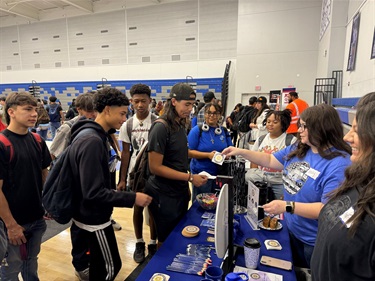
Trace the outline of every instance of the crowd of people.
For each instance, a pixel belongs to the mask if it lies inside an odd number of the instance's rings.
[[[147,246],[148,254],[152,256],[187,212],[190,199],[194,201],[198,194],[218,191],[219,187],[208,175],[218,175],[220,166],[211,161],[217,151],[228,157],[240,155],[252,163],[245,180],[267,182],[273,194],[268,203],[263,205],[264,211],[272,216],[283,214],[290,238],[294,266],[308,269],[313,280],[375,280],[374,241],[375,200],[374,159],[375,127],[372,121],[375,108],[375,91],[360,98],[351,130],[344,136],[341,121],[337,112],[332,106],[321,104],[309,107],[295,92],[289,93],[289,104],[284,111],[274,110],[269,107],[265,96],[251,97],[247,106],[238,104],[227,119],[227,127],[223,123],[223,108],[210,90],[203,96],[204,103],[197,102],[195,92],[188,84],[178,83],[173,86],[165,103],[152,100],[150,86],[136,83],[130,90],[130,100],[118,89],[107,87],[94,94],[89,93],[78,96],[66,117],[55,97],[49,97],[49,106],[40,103],[28,93],[13,93],[0,100],[0,112],[5,118],[0,140],[6,138],[12,147],[0,142],[0,260],[4,258],[0,270],[0,280],[17,280],[20,273],[24,280],[39,280],[37,261],[43,234],[46,230],[45,213],[42,203],[42,191],[49,169],[69,145],[67,157],[72,167],[74,191],[74,209],[71,229],[72,263],[79,280],[114,280],[122,265],[114,231],[117,224],[112,217],[113,207],[133,208],[133,223],[136,242],[133,258],[138,264],[145,260],[146,244],[142,230],[144,212],[149,213],[150,240]],[[133,186],[129,176],[142,153],[142,149],[146,149],[150,176],[143,186]],[[54,139],[49,150],[45,141],[46,126],[52,129]],[[116,160],[122,159],[118,182],[115,177]],[[118,129],[122,150],[114,134]],[[31,128],[38,128],[37,133],[32,133]],[[135,111],[129,118],[129,110]]]

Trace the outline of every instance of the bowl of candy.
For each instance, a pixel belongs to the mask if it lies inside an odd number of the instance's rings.
[[[206,210],[213,210],[215,209],[217,204],[218,198],[214,193],[201,193],[203,194],[198,194],[196,197],[196,199],[201,207]]]

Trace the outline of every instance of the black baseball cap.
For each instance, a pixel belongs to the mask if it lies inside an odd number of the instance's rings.
[[[216,98],[213,92],[211,91],[209,91],[205,93],[203,99],[204,97],[204,102],[207,103],[211,102],[213,99],[217,99]]]
[[[195,100],[196,98],[196,94],[191,86],[185,83],[176,83],[172,88],[170,92],[170,98],[174,98],[179,101],[182,100]]]
[[[259,102],[265,104],[267,103],[267,98],[263,96],[259,96],[261,97],[258,97],[257,102]]]

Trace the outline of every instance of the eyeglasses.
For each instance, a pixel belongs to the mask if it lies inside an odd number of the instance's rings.
[[[220,114],[218,112],[214,112],[208,111],[205,113],[209,116],[216,116]]]
[[[301,129],[302,133],[303,131],[304,133],[305,129],[308,129],[307,124],[303,124],[298,121],[297,124],[298,129]]]

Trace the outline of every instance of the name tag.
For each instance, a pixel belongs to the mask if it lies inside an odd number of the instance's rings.
[[[320,174],[320,172],[312,168],[310,168],[306,173],[306,175],[314,179],[315,181],[316,179]]]
[[[353,207],[351,207],[340,216],[340,220],[344,223],[347,228],[351,228],[350,227],[352,224],[352,222],[348,223],[346,222],[354,215],[354,211]]]

